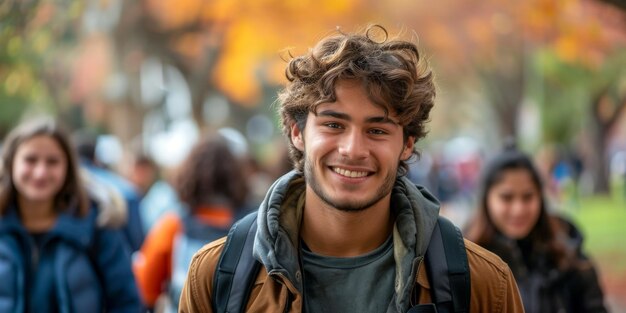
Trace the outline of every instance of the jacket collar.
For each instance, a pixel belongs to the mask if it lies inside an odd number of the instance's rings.
[[[66,213],[60,213],[54,226],[48,233],[48,238],[59,238],[64,241],[69,242],[84,248],[88,247],[91,243],[95,227],[96,211],[93,207],[85,217],[79,217]],[[0,234],[5,233],[13,233],[23,237],[28,236],[28,232],[24,227],[18,213],[18,208],[13,204],[7,211],[5,215],[0,218]]]
[[[306,184],[302,174],[293,170],[277,180],[270,188],[259,209],[257,221],[258,225],[253,252],[255,257],[263,263],[269,273],[275,272],[284,276],[301,292],[299,250],[299,232],[304,204],[304,196]],[[435,198],[422,187],[418,187],[405,177],[398,177],[393,188],[390,206],[396,218],[393,232],[394,248],[394,257],[396,261],[396,292],[395,301],[398,312],[408,306],[410,293],[417,274],[417,264],[416,259],[422,257],[425,253],[439,213],[439,204]]]

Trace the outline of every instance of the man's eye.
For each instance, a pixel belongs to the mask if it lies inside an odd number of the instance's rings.
[[[372,134],[378,135],[382,135],[387,133],[387,132],[381,129],[371,129],[369,132]]]
[[[330,122],[323,124],[327,127],[336,129],[341,128],[341,125],[337,123],[333,122]]]

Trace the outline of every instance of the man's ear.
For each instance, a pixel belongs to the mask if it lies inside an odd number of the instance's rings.
[[[407,160],[412,156],[415,144],[415,139],[413,136],[409,136],[406,141],[402,151],[400,159],[403,161]]]
[[[304,150],[304,144],[303,133],[299,128],[295,122],[291,125],[290,137],[291,135],[291,141],[295,147],[299,150],[303,152]]]

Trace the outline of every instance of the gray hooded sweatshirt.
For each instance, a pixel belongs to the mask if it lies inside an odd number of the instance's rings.
[[[299,233],[304,205],[306,184],[302,174],[293,170],[279,179],[272,185],[258,211],[258,227],[254,245],[253,254],[265,267],[270,275],[279,274],[285,277],[302,293],[304,289],[302,282],[302,270],[300,266],[299,255],[300,244]],[[393,233],[393,241],[394,257],[396,265],[395,290],[392,300],[386,312],[406,312],[410,305],[410,297],[420,263],[424,256],[439,213],[439,203],[427,190],[414,184],[405,177],[398,177],[392,191],[390,207],[395,218]]]

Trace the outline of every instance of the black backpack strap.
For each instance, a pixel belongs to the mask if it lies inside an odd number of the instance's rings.
[[[252,252],[257,226],[256,220],[257,212],[252,212],[233,225],[229,233],[218,263],[213,282],[213,300],[214,312],[219,313],[230,313],[243,312],[257,275],[262,265],[253,257]]]
[[[433,302],[436,304],[436,312],[433,305],[419,305],[415,307],[428,306],[423,308],[426,310],[414,312],[463,313],[468,313],[470,304],[471,293],[470,290],[471,286],[469,266],[463,237],[459,229],[453,225],[450,221],[440,216],[433,232],[425,258],[427,272],[431,286]],[[444,258],[447,262],[443,262]]]

